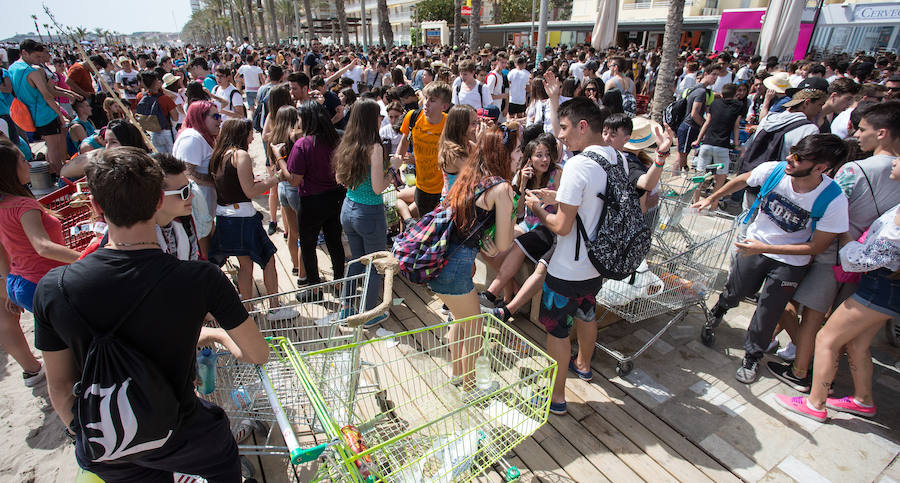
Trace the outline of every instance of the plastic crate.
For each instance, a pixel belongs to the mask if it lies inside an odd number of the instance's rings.
[[[64,244],[71,249],[82,251],[87,247],[96,234],[91,230],[77,230],[80,226],[91,222],[93,212],[89,204],[71,204],[73,196],[78,191],[78,183],[65,186],[39,199],[42,205],[54,212],[61,222],[63,230]],[[86,194],[86,184],[82,184],[82,192]]]
[[[636,115],[642,115],[647,113],[650,101],[649,96],[641,95],[635,95],[636,107]]]

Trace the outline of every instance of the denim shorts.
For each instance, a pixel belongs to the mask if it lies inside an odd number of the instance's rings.
[[[858,289],[851,298],[871,309],[892,317],[900,316],[900,280],[894,280],[887,277],[893,272],[887,269],[880,269],[873,272],[863,274],[860,281]]]
[[[9,274],[6,279],[6,288],[9,300],[18,306],[27,310],[33,313],[33,300],[36,287],[36,284],[18,275]]]
[[[447,249],[449,256],[448,262],[435,278],[426,284],[431,290],[440,295],[466,295],[474,289],[473,270],[474,262],[479,252],[479,248],[455,244],[450,244]]]
[[[212,236],[210,247],[209,261],[221,266],[225,263],[226,259],[231,256],[247,256],[263,269],[276,252],[276,248],[269,238],[262,224],[262,214],[258,212],[254,216],[240,217],[216,216],[216,228]]]
[[[278,194],[279,204],[282,206],[286,206],[294,210],[298,215],[300,212],[300,200],[298,188],[292,185],[288,182],[280,182],[278,186]]]

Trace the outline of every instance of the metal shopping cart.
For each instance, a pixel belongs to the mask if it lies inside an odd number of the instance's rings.
[[[628,356],[598,342],[596,346],[617,360],[617,374],[624,376],[633,369],[633,361],[654,343],[673,325],[683,320],[692,306],[699,307],[708,321],[712,320],[705,303],[709,294],[719,286],[723,271],[727,272],[728,257],[737,225],[735,216],[719,212],[695,212],[686,201],[665,197],[660,199],[659,216],[654,228],[651,249],[646,259],[646,269],[623,281],[606,281],[598,294],[597,302],[608,310],[631,324],[665,314],[672,314],[670,320],[638,350]]]
[[[350,262],[373,266],[385,276],[382,303],[368,311],[363,311],[364,297],[371,271],[365,270],[359,274],[278,294],[247,300],[251,315],[272,348],[269,361],[263,368],[241,363],[225,351],[217,359],[217,383],[215,392],[201,397],[225,409],[231,421],[233,433],[240,433],[242,424],[263,433],[262,441],[238,444],[241,456],[287,456],[292,464],[309,462],[303,458],[311,453],[299,451],[298,436],[308,436],[303,440],[316,442],[315,413],[290,361],[284,354],[283,341],[273,347],[272,340],[287,341],[292,353],[302,353],[361,341],[363,323],[387,309],[392,300],[392,282],[397,262],[386,252],[376,252]],[[334,358],[329,368],[338,367],[349,373],[351,368],[368,364],[358,359]],[[359,380],[348,380],[341,394],[365,393],[371,388],[359,384]],[[377,373],[374,381],[377,388]]]
[[[547,421],[551,390],[557,369],[556,361],[504,323],[487,314],[468,318],[371,340],[292,356],[299,377],[312,401],[326,441],[325,448],[316,448],[323,458],[316,481],[348,481],[433,482],[470,481],[500,461],[505,464],[504,455]],[[361,380],[371,378],[373,374],[380,374],[378,391],[345,395],[344,387],[355,378]],[[336,360],[354,359],[360,356],[373,363],[371,367],[359,366],[346,373],[340,365],[327,369]],[[442,341],[444,331],[454,326],[463,334],[455,344]],[[518,478],[518,469],[505,463],[507,480]],[[454,365],[462,375],[453,378]]]
[[[397,208],[398,190],[393,184],[387,187],[382,194],[386,222],[389,233],[394,234],[400,231],[401,220]]]

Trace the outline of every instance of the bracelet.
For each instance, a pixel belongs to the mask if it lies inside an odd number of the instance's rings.
[[[658,167],[664,167],[665,165],[665,158],[661,158],[659,156],[655,162],[654,160],[654,165]]]
[[[660,157],[665,158],[669,156],[670,152],[670,150],[664,151],[666,152],[657,151],[657,156]]]

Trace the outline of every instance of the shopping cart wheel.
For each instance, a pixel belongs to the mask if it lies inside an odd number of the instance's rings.
[[[701,336],[700,334],[701,341],[705,346],[710,347],[715,344],[715,333],[713,328],[705,326],[701,330]]]
[[[618,376],[623,377],[630,373],[633,368],[633,363],[630,361],[624,361],[618,363],[616,367],[616,372]]]
[[[892,346],[896,347],[900,347],[900,321],[897,317],[886,322],[884,331],[886,339]]]
[[[505,477],[507,482],[513,482],[518,481],[521,476],[520,470],[516,466],[512,466],[507,469]]]

